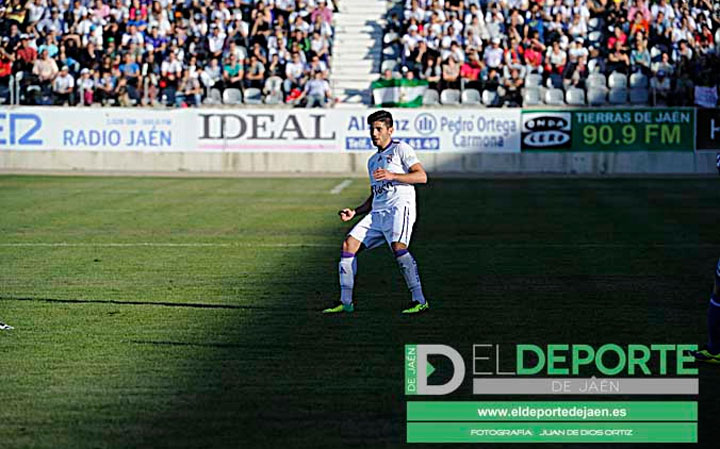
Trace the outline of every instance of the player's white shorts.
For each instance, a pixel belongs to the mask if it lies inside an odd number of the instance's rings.
[[[416,218],[415,207],[406,204],[396,206],[389,210],[373,212],[367,215],[351,229],[349,235],[358,240],[362,243],[369,249],[379,246],[384,242],[390,244],[394,242],[399,242],[409,246],[414,223]]]

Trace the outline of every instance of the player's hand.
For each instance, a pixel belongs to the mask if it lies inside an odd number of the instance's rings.
[[[373,178],[378,181],[384,181],[382,180],[391,181],[395,179],[396,179],[396,174],[385,169],[378,169],[373,172]]]
[[[346,208],[339,211],[338,214],[343,222],[346,222],[350,220],[355,216],[356,212],[354,209],[353,209]]]

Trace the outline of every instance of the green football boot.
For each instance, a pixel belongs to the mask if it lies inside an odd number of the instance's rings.
[[[428,310],[429,310],[429,304],[427,301],[425,304],[421,304],[417,302],[411,301],[407,308],[402,311],[402,314],[416,314],[424,312]]]
[[[691,355],[695,358],[695,361],[713,364],[720,364],[720,353],[712,354],[708,349],[706,345],[700,349],[695,351],[689,351]]]
[[[343,302],[338,301],[335,305],[329,308],[324,309],[321,313],[326,314],[340,313],[344,312],[349,313],[354,311],[354,307],[353,302],[347,305],[342,303]]]

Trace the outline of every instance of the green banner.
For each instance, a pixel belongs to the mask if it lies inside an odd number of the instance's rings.
[[[414,79],[410,80],[406,79],[396,79],[386,80],[382,79],[371,83],[371,87],[374,104],[381,107],[418,107],[422,106],[423,96],[425,91],[428,87],[428,83],[426,80]]]
[[[407,426],[407,443],[584,443],[697,443],[697,423],[569,423],[565,422],[535,423],[431,423],[409,422]]]
[[[695,143],[695,111],[691,108],[635,108],[631,109],[593,109],[566,111],[522,111],[522,151],[571,151],[575,152],[590,151],[594,152],[621,151],[694,151]]]
[[[457,401],[453,402],[441,401],[412,401],[407,403],[407,421],[414,421],[696,421],[698,417],[697,403],[686,401],[639,401],[627,402],[605,401],[525,401],[521,402],[507,401],[498,402],[492,401],[475,402],[471,401]]]

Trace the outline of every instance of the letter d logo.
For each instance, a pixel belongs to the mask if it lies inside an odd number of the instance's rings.
[[[453,392],[460,386],[465,376],[465,365],[461,356],[457,351],[450,347],[445,345],[406,345],[405,351],[406,371],[405,394],[438,395],[445,395]],[[436,355],[441,355],[446,357],[452,362],[454,370],[453,375],[450,381],[443,385],[427,385],[427,377],[434,371],[434,367],[428,363],[427,358],[429,354]]]

